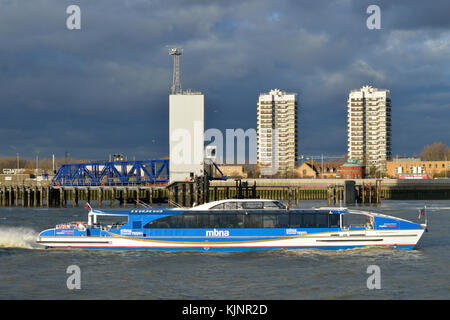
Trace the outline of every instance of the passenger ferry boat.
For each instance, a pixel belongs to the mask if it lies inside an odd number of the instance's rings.
[[[386,246],[403,249],[414,249],[426,228],[426,224],[419,224],[399,218],[377,213],[331,207],[292,209],[278,201],[254,199],[216,201],[190,208],[145,208],[126,210],[100,210],[89,207],[88,222],[76,222],[58,225],[40,233],[37,242],[47,248],[113,249],[118,250],[184,250],[207,251],[240,251],[274,249],[312,249],[344,249],[369,246]]]

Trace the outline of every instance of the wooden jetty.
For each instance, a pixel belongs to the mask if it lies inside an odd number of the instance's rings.
[[[175,183],[168,187],[169,191],[169,203],[185,207],[189,207],[195,204],[200,204],[212,201],[227,199],[241,199],[245,198],[262,199],[270,199],[288,201],[289,204],[298,206],[300,201],[309,200],[326,200],[329,205],[350,205],[358,203],[363,204],[372,204],[380,203],[381,199],[381,182],[373,184],[369,183],[361,186],[356,186],[355,183],[344,183],[342,186],[337,184],[324,186],[266,185],[259,185],[255,182],[238,180],[234,181],[234,186],[229,182],[204,185],[188,182]]]
[[[31,207],[66,207],[68,206],[77,207],[81,201],[86,202],[95,202],[97,207],[101,207],[108,206],[112,208],[117,207],[125,207],[130,203],[137,207],[143,202],[153,205],[153,203],[159,204],[166,201],[168,197],[168,190],[163,187],[133,186],[125,186],[111,187],[107,186],[91,187],[70,187],[50,186],[44,187],[11,186],[0,188],[0,201],[1,206]]]
[[[384,200],[441,200],[450,199],[450,181],[441,181],[435,180],[411,182],[376,180],[360,180],[318,179],[311,181],[300,179],[246,179],[231,180],[226,181],[200,181],[175,183],[169,186],[128,185],[122,186],[65,186],[12,184],[8,185],[0,185],[0,206],[31,207],[77,207],[80,203],[89,202],[96,207],[106,207],[117,208],[130,206],[139,207],[143,202],[151,206],[167,202],[171,206],[179,206],[188,207],[216,200],[229,199],[250,198],[273,199],[286,201],[293,205],[300,205],[300,201],[316,200],[327,201],[328,205],[377,204]]]

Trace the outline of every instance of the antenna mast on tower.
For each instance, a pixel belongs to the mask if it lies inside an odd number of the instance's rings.
[[[172,95],[173,94],[180,94],[182,93],[180,77],[180,57],[183,52],[183,48],[173,47],[175,48],[170,48],[169,53],[171,55],[174,57],[173,78],[173,82],[171,90]]]

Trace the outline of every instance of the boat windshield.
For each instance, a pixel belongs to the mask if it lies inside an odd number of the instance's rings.
[[[371,221],[369,216],[362,214],[358,214],[348,213],[344,215],[343,216],[343,227],[346,228],[366,228],[371,226]]]

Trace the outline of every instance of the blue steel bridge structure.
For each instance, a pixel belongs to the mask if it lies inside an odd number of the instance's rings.
[[[56,173],[52,180],[53,186],[102,186],[125,185],[137,185],[156,186],[167,185],[169,181],[169,160],[162,160],[126,161],[81,163],[75,164],[63,164]],[[227,180],[227,178],[213,160],[207,159],[205,174],[209,180]]]
[[[76,164],[63,164],[56,173],[52,180],[52,184],[56,186],[98,186],[121,185],[145,185],[149,186],[160,185],[166,185],[169,180],[169,160],[146,160],[142,161],[127,161],[105,162],[80,163]]]

